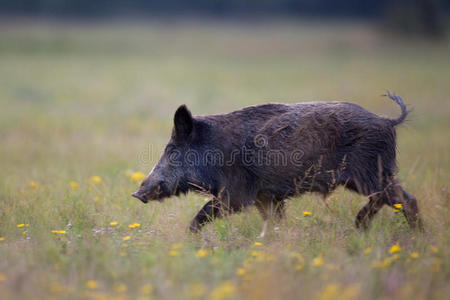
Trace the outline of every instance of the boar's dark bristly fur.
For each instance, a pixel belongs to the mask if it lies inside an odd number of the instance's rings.
[[[133,196],[143,201],[158,200],[192,190],[212,195],[212,199],[200,211],[189,226],[195,232],[208,222],[226,213],[236,212],[255,204],[265,220],[273,217],[280,218],[284,216],[284,200],[306,192],[318,192],[325,197],[340,185],[368,197],[370,202],[358,212],[355,225],[359,228],[366,228],[371,219],[384,204],[391,206],[402,203],[402,210],[411,228],[421,226],[416,199],[401,187],[395,177],[397,171],[396,160],[396,137],[395,126],[403,122],[408,114],[405,105],[400,97],[388,93],[387,96],[396,102],[402,110],[400,118],[394,119],[378,116],[355,104],[344,102],[315,102],[292,104],[277,104],[273,103],[248,107],[226,114],[193,117],[185,105],[180,106],[175,114],[172,136],[160,160]]]

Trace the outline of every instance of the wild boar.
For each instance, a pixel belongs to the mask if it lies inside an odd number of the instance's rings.
[[[279,219],[285,215],[285,200],[306,192],[316,192],[326,197],[340,184],[350,190],[369,197],[369,201],[357,214],[355,223],[358,228],[365,229],[375,214],[386,204],[392,207],[402,207],[402,211],[411,228],[421,227],[416,198],[403,189],[396,178],[396,134],[395,127],[404,121],[408,113],[402,98],[388,92],[387,96],[401,107],[401,115],[395,119],[378,116],[356,104],[345,102],[312,102],[293,104],[282,104],[272,103],[247,107],[227,114],[193,116],[184,104],[175,111],[172,135],[159,161],[133,196],[146,203],[150,200],[158,200],[175,195],[184,194],[191,190],[211,194],[211,200],[205,204],[192,221],[189,229],[196,233],[208,222],[227,213],[234,213],[252,205],[256,206],[264,220],[263,237],[268,220],[272,217]]]

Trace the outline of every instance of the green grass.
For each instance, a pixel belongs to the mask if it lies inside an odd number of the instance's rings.
[[[445,299],[450,292],[449,225],[450,133],[450,56],[448,40],[438,43],[403,40],[384,35],[367,24],[306,24],[291,22],[278,22],[239,24],[183,21],[169,23],[123,24],[4,23],[0,32],[0,299],[100,299],[104,298],[131,299],[141,298],[170,299],[190,298],[313,299]],[[186,232],[189,221],[204,202],[203,197],[195,194],[144,205],[129,195],[138,187],[126,174],[130,171],[148,172],[157,160],[170,134],[173,111],[185,102],[195,115],[228,112],[243,106],[272,101],[291,102],[318,100],[345,100],[357,103],[376,113],[394,116],[399,114],[398,107],[381,96],[385,89],[396,91],[414,110],[407,123],[398,129],[400,178],[405,188],[418,198],[426,230],[425,235],[409,232],[402,216],[386,207],[379,213],[367,233],[359,233],[353,226],[354,217],[367,199],[339,189],[329,201],[330,211],[315,194],[289,200],[287,219],[260,241],[256,239],[263,222],[254,209],[217,221],[206,227],[202,235],[194,236]],[[388,250],[397,242],[401,247],[398,258],[376,267],[392,255]],[[95,174],[103,179],[98,185],[89,180]],[[204,258],[196,256],[199,249],[209,250]],[[79,182],[79,189],[72,190],[69,181]],[[91,279],[98,285],[94,290],[86,286]],[[52,234],[51,230],[65,230],[67,234]],[[140,228],[127,228],[132,223],[140,223]],[[116,227],[108,226],[111,221],[119,222]],[[30,187],[30,181],[37,182],[37,187]],[[313,212],[307,218],[303,211]],[[419,258],[409,257],[415,251]]]

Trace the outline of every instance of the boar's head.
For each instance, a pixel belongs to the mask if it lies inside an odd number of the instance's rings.
[[[174,126],[170,140],[165,148],[164,152],[159,161],[142,183],[138,191],[131,195],[146,203],[150,200],[159,200],[182,193],[186,193],[191,189],[210,190],[212,183],[214,168],[203,164],[197,159],[204,154],[205,150],[211,148],[206,141],[209,139],[205,138],[208,131],[208,125],[193,118],[190,112],[184,104],[176,110],[174,117]]]

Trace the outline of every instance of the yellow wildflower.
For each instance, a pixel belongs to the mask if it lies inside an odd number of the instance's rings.
[[[118,225],[118,222],[114,221],[110,222],[109,225],[113,227]]]
[[[402,207],[402,204],[397,203],[399,204],[394,204],[393,206],[398,209],[402,209],[403,205]]]
[[[7,278],[6,277],[3,273],[0,272],[0,282],[5,281],[6,281]]]
[[[317,256],[316,258],[314,258],[312,262],[313,266],[318,267],[323,265],[324,261],[321,255]]]
[[[360,292],[361,288],[359,284],[355,284],[349,286],[344,289],[341,295],[341,299],[353,300],[354,299],[360,299]]]
[[[91,182],[95,184],[98,184],[102,182],[102,181],[101,177],[97,176],[92,176],[90,179]]]
[[[116,285],[114,289],[116,293],[125,293],[127,290],[127,286],[125,284],[121,283],[120,283]]]
[[[246,273],[246,269],[244,268],[239,268],[236,270],[236,274],[240,276],[244,276]]]
[[[86,282],[86,287],[89,289],[93,290],[98,288],[98,284],[97,281],[93,280],[90,280]]]
[[[372,262],[372,267],[377,268],[385,268],[392,264],[392,263],[400,258],[400,255],[398,254],[396,254],[390,257],[385,258],[384,260],[379,262],[375,261]]]
[[[174,250],[171,250],[168,252],[169,256],[174,257],[179,255],[178,251]]]
[[[234,284],[230,281],[225,281],[213,290],[210,296],[210,300],[221,300],[234,297],[236,293],[236,288]]]
[[[410,256],[410,257],[415,259],[419,258],[419,253],[417,252],[412,252]]]
[[[73,191],[74,190],[75,190],[79,188],[79,186],[78,182],[72,181],[70,181],[69,184]]]
[[[206,249],[199,249],[196,254],[197,257],[202,258],[208,255],[209,253],[210,252]]]
[[[21,228],[25,226],[25,224],[17,224],[16,226],[19,228]]]
[[[136,223],[128,225],[128,228],[132,229],[140,227],[140,224],[139,223]]]
[[[395,209],[393,210],[395,214],[396,213],[402,212],[398,209]]]
[[[304,216],[308,216],[311,215],[311,212],[307,211],[304,211],[303,214]]]
[[[120,252],[120,255],[123,257],[127,256],[127,253],[125,252]]]
[[[71,293],[75,292],[74,291],[73,287],[68,286],[64,286],[59,283],[55,282],[56,283],[51,283],[50,287],[49,288],[50,292],[56,294],[60,294],[64,293],[66,294]]]
[[[171,245],[171,249],[174,250],[180,249],[182,247],[182,243],[175,243]]]
[[[50,292],[52,293],[59,294],[57,293],[62,293],[64,291],[64,287],[58,283],[57,282],[50,284]]]
[[[66,231],[64,230],[52,230],[51,232],[54,234],[66,234]]]
[[[198,283],[197,284],[193,284],[189,289],[188,293],[190,297],[190,298],[195,299],[201,298],[206,292],[206,288],[204,284]]]
[[[392,262],[393,261],[391,257],[387,257],[382,261],[373,261],[372,263],[372,267],[375,268],[381,268],[381,269],[389,266]]]
[[[335,299],[339,298],[340,294],[340,289],[339,285],[332,283],[330,284],[328,284],[322,291],[318,299],[325,300],[331,299]]]
[[[127,241],[131,239],[131,237],[130,236],[126,236],[122,238],[123,241]]]
[[[0,237],[0,241],[4,241],[6,239],[4,237]]]
[[[266,257],[265,253],[262,251],[252,251],[251,254],[251,256],[255,258],[258,261],[263,261]]]
[[[359,295],[359,287],[354,285],[346,287],[338,284],[332,283],[326,286],[317,297],[318,300],[341,299],[346,299],[351,300],[360,298]]]
[[[152,285],[148,284],[147,284],[140,286],[140,292],[143,294],[148,295],[152,293],[153,289]]]
[[[257,246],[262,246],[263,244],[259,242],[254,242],[254,244],[252,245]]]
[[[395,253],[401,251],[401,249],[400,245],[397,243],[391,247],[389,251],[389,253]]]
[[[369,247],[364,250],[364,254],[368,255],[369,254],[372,252],[372,249]]]
[[[38,185],[35,181],[30,181],[29,183],[29,187],[35,189],[39,186]]]
[[[132,182],[139,182],[143,180],[146,176],[144,173],[140,172],[135,172],[133,173],[132,173],[130,178]]]

